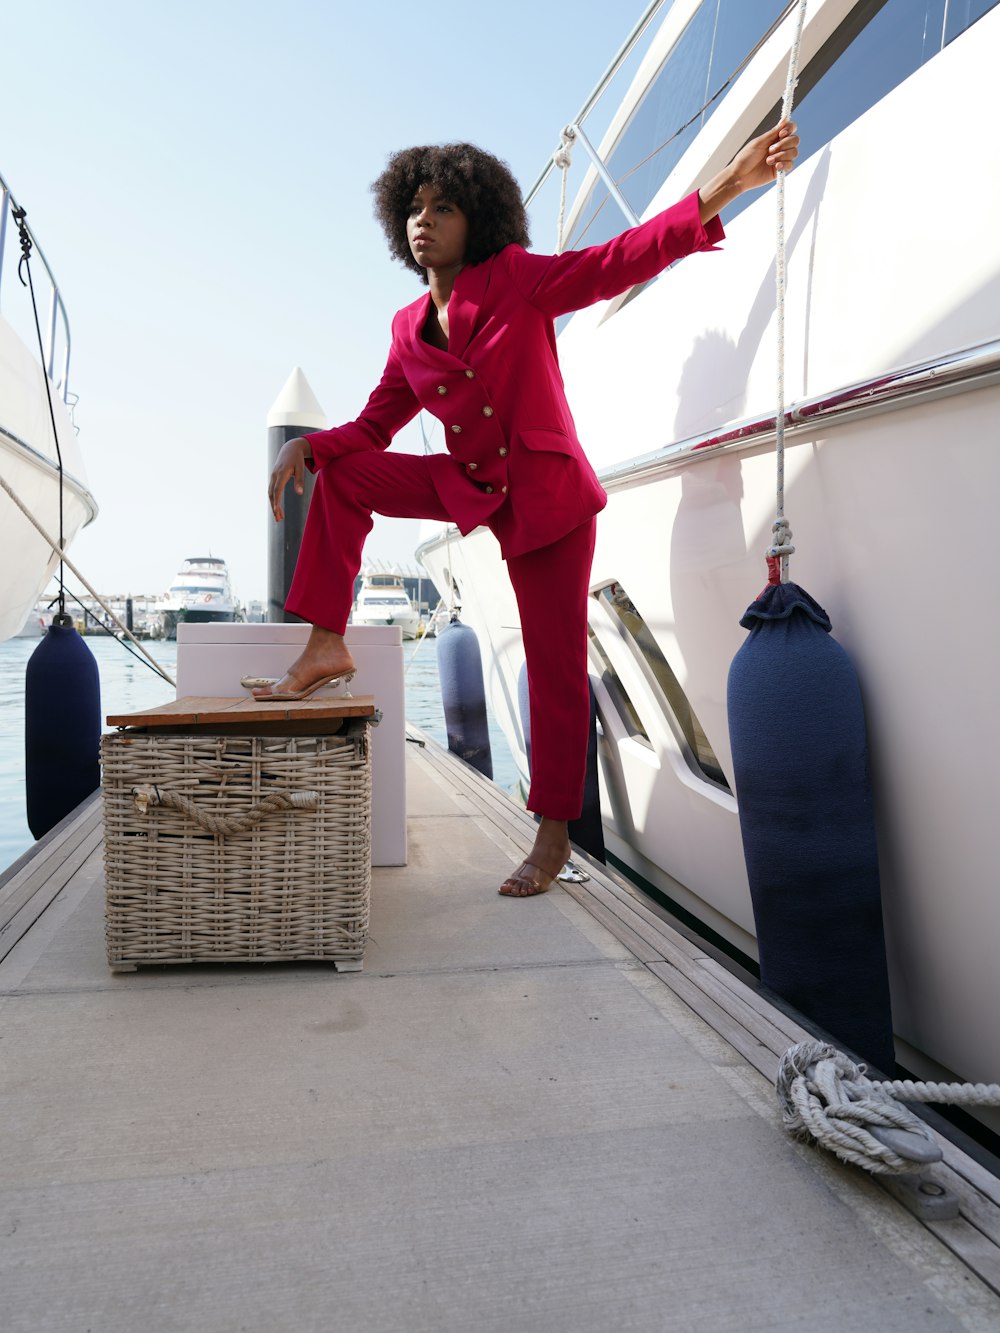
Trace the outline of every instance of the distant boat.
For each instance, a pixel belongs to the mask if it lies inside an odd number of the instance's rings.
[[[81,527],[95,519],[97,507],[86,481],[80,449],[71,413],[75,398],[68,388],[70,345],[69,325],[62,297],[48,263],[35,238],[31,266],[40,304],[48,310],[47,327],[43,327],[45,364],[40,363],[30,307],[16,280],[19,254],[15,243],[4,247],[5,235],[16,243],[18,231],[11,214],[14,200],[6,183],[0,175],[0,272],[4,277],[4,314],[0,321],[0,477],[55,541],[59,535],[59,468],[46,391],[48,378],[63,464],[63,534],[68,547]],[[0,641],[26,633],[44,632],[32,610],[59,563],[53,549],[5,494],[0,495]]]
[[[29,613],[21,629],[10,637],[22,639],[39,638],[44,636],[53,619],[53,611],[46,609],[41,609],[37,604]]]
[[[186,559],[162,602],[156,608],[161,617],[163,637],[176,638],[177,624],[184,623],[231,622],[243,619],[232,591],[226,562],[219,558],[209,556]]]
[[[419,614],[406,592],[402,576],[394,573],[364,574],[362,587],[359,593],[351,619],[353,625],[380,626],[392,625],[401,628],[403,639],[413,639],[417,637],[420,620]]]

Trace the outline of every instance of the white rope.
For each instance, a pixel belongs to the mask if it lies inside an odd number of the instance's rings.
[[[107,613],[118,627],[150,663],[165,681],[176,687],[176,682],[168,673],[145,649],[142,645],[119,619],[103,599],[95,591],[54,540],[34,517],[5,480],[0,476],[0,486],[6,493],[66,566],[83,585],[89,593]]]
[[[454,581],[452,574],[450,539],[451,523],[445,525],[446,556],[449,585],[447,596],[450,620],[455,617]],[[434,452],[431,446],[430,437],[424,423],[424,412],[420,411],[418,415],[418,422],[422,437],[424,455],[430,455]],[[444,595],[441,595],[435,614],[444,600]],[[413,656],[417,655],[415,650]]]
[[[564,245],[564,232],[566,209],[568,175],[572,160],[571,154],[575,135],[571,127],[566,127],[561,133],[561,146],[553,155],[553,162],[556,167],[561,170],[561,185],[560,204],[557,228],[556,253],[562,253]]]
[[[785,169],[779,165],[776,170],[777,227],[776,248],[776,356],[777,364],[776,457],[777,480],[776,489],[776,517],[772,530],[774,537],[773,543],[766,553],[769,558],[780,557],[780,582],[787,582],[789,577],[789,557],[794,551],[791,529],[784,515],[784,454],[785,404],[784,359],[786,267],[785,262]],[[791,49],[781,112],[781,120],[790,117],[796,84],[800,43],[806,8],[806,0],[801,0]]]
[[[931,1128],[895,1100],[990,1106],[1000,1105],[1000,1085],[868,1080],[864,1065],[857,1066],[835,1047],[819,1042],[804,1042],[787,1050],[780,1061],[776,1084],[785,1129],[811,1139],[848,1162],[876,1174],[911,1174],[927,1163],[940,1160],[942,1153]]]

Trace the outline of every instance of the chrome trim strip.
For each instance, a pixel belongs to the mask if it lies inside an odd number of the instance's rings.
[[[856,383],[833,393],[805,400],[786,411],[785,437],[792,440],[849,421],[1000,383],[1000,339]],[[750,418],[719,432],[689,438],[606,469],[598,474],[601,484],[610,491],[650,480],[705,457],[713,457],[725,452],[771,444],[775,439],[775,417]],[[453,524],[447,530],[423,542],[415,551],[416,558],[459,533]]]
[[[1000,382],[1000,340],[992,342],[890,372],[796,404],[785,413],[785,437],[810,436],[841,423]],[[695,436],[608,468],[597,475],[607,491],[629,486],[698,460],[692,456],[715,456],[720,452],[771,444],[776,437],[775,416],[749,418],[719,432]]]
[[[0,446],[14,446],[15,450],[25,453],[33,464],[58,479],[60,469],[54,461],[0,424]],[[96,501],[90,491],[79,479],[64,470],[64,481],[85,505],[89,511],[88,524],[96,518],[99,511]]]

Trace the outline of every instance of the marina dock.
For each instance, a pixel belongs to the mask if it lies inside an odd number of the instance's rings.
[[[500,898],[495,886],[532,843],[534,823],[498,789],[412,728],[407,747],[409,865],[373,870],[371,931],[362,973],[337,974],[327,964],[154,968],[112,977],[104,957],[101,798],[85,804],[0,878],[0,1142],[3,1146],[0,1269],[7,1331],[368,1330],[384,1333],[587,1333],[593,1331],[903,1330],[1000,1330],[1000,1181],[950,1142],[934,1175],[960,1196],[960,1218],[921,1223],[871,1178],[784,1134],[771,1084],[781,1051],[809,1035],[687,937],[621,879],[588,862],[591,878],[525,901]]]

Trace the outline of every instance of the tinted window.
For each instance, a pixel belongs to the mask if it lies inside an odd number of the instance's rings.
[[[638,713],[605,651],[593,627],[588,627],[590,642],[602,667],[601,680],[626,732],[632,737],[649,745],[649,739]]]
[[[704,0],[626,126],[608,159],[609,169],[636,214],[641,216],[674,166],[722,100],[728,81],[760,38],[787,5],[787,0]],[[624,218],[617,204],[609,201],[605,187],[598,181],[591,191],[565,248],[594,244],[614,236],[623,229]]]
[[[627,644],[644,669],[645,676],[654,687],[654,694],[659,697],[663,714],[672,725],[692,771],[729,791],[728,783],[705,733],[686,695],[649,627],[625,591],[619,583],[610,583],[594,594],[618,625]]]

